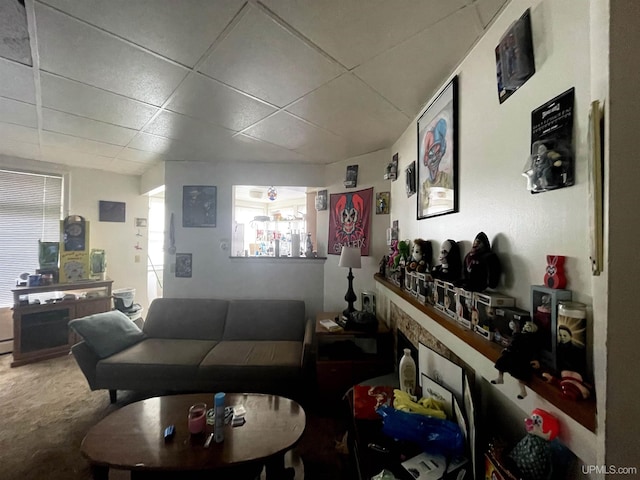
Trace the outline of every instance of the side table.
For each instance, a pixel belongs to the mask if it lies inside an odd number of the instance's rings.
[[[379,321],[377,328],[365,331],[341,329],[337,331],[330,332],[320,324],[320,320],[327,319],[333,319],[340,314],[336,312],[322,312],[317,314],[315,331],[316,353],[316,371],[318,391],[323,398],[338,400],[355,384],[363,380],[393,371],[393,346],[392,333],[384,323]]]

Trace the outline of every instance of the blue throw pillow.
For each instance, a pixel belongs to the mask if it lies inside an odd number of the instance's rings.
[[[69,325],[86,343],[95,353],[100,358],[106,358],[131,346],[142,340],[145,336],[138,326],[123,313],[118,310],[113,310],[76,319],[70,321]]]

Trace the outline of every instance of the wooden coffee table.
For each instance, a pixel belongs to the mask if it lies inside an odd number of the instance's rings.
[[[184,478],[199,472],[205,473],[215,470],[223,476],[225,470],[231,478],[240,478],[241,471],[260,472],[262,465],[266,465],[267,478],[283,478],[284,464],[284,454],[296,445],[304,431],[306,423],[306,412],[297,402],[280,396],[261,394],[232,394],[226,394],[226,406],[244,405],[246,412],[246,423],[238,427],[225,426],[225,439],[223,443],[212,442],[209,448],[204,447],[205,439],[214,428],[208,424],[206,434],[190,435],[187,428],[187,413],[190,405],[201,402],[206,402],[210,409],[213,404],[213,394],[172,395],[152,398],[127,405],[109,415],[89,430],[81,445],[81,452],[91,463],[94,480],[108,480],[109,468],[129,470],[133,478],[163,478],[162,472],[170,474],[173,478]],[[171,424],[175,425],[175,437],[166,443],[163,437],[164,428]]]

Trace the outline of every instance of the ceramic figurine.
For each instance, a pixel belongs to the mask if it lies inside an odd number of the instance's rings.
[[[513,449],[509,454],[510,459],[514,462],[525,480],[547,480],[552,478],[553,468],[552,454],[549,442],[557,437],[559,430],[559,423],[557,419],[547,411],[537,408],[532,411],[530,417],[525,418],[525,426],[527,434]]]
[[[546,255],[547,264],[546,271],[544,278],[544,282],[545,286],[555,289],[563,289],[566,285],[566,279],[564,270],[564,266],[566,258],[565,256],[553,255]]]

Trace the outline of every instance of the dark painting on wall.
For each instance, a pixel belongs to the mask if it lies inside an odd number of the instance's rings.
[[[126,218],[126,205],[124,202],[104,201],[99,201],[99,221],[108,222],[125,222]]]
[[[217,186],[197,186],[189,185],[183,187],[183,227],[216,227],[217,205]]]
[[[192,278],[192,253],[176,253],[175,276],[183,278]]]

